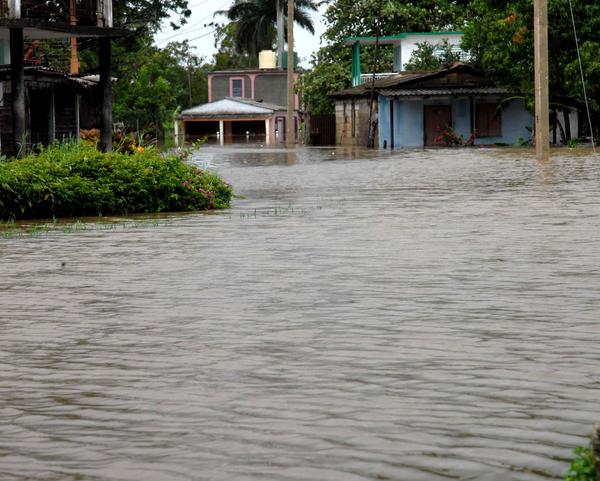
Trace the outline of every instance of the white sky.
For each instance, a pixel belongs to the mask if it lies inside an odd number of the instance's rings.
[[[168,21],[164,22],[163,30],[156,35],[155,42],[159,47],[164,47],[171,41],[180,41],[188,39],[191,45],[195,46],[197,55],[204,57],[208,60],[212,60],[212,56],[215,52],[214,43],[214,38],[211,27],[205,27],[204,25],[213,21],[221,23],[226,22],[226,18],[222,16],[213,17],[214,11],[225,10],[232,4],[234,0],[190,0],[190,9],[192,13],[187,24],[182,28],[173,32]],[[321,36],[325,29],[322,19],[322,13],[326,7],[322,6],[319,11],[312,14],[315,31],[315,36],[296,26],[294,30],[295,37],[294,46],[300,58],[301,65],[307,68],[311,53],[318,49]]]

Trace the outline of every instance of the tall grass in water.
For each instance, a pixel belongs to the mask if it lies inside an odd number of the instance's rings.
[[[214,173],[185,164],[186,153],[165,155],[153,148],[140,149],[132,154],[114,152],[102,153],[90,145],[70,143],[61,145],[55,145],[22,159],[0,161],[0,220],[63,217],[78,217],[100,215],[119,215],[140,213],[216,209],[229,207],[232,194],[232,187]]]

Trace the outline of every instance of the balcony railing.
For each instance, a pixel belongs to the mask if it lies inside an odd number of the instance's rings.
[[[398,73],[390,72],[383,72],[379,73],[375,73],[375,79],[378,80],[387,78],[392,77],[398,75]],[[371,83],[373,78],[373,74],[371,73],[367,73],[365,74],[361,74],[360,77],[360,84],[369,84]]]
[[[71,23],[71,0],[0,0],[0,18],[39,20],[50,22],[69,24]],[[112,0],[75,0],[75,11],[76,25],[85,26],[111,26],[110,12],[112,4]]]

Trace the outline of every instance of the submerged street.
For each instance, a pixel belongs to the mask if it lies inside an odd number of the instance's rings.
[[[576,446],[586,444],[600,399],[600,295],[600,189],[600,158],[580,150],[556,150],[551,164],[537,164],[530,149],[484,149],[377,151],[324,148],[295,150],[205,146],[197,154],[198,165],[212,165],[239,195],[230,211],[158,215],[158,226],[0,239],[0,480],[91,480],[95,481],[256,480],[298,481],[421,480],[537,481],[562,478]]]

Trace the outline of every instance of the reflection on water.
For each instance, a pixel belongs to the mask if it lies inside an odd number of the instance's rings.
[[[598,418],[599,380],[599,296],[600,163],[589,155],[561,154],[548,165],[538,165],[529,151],[481,150],[379,152],[335,149],[202,148],[197,161],[212,162],[241,195],[229,212],[165,216],[157,226],[0,240],[0,364],[0,479],[5,480],[449,480],[559,480],[574,446],[584,444],[593,420]]]

